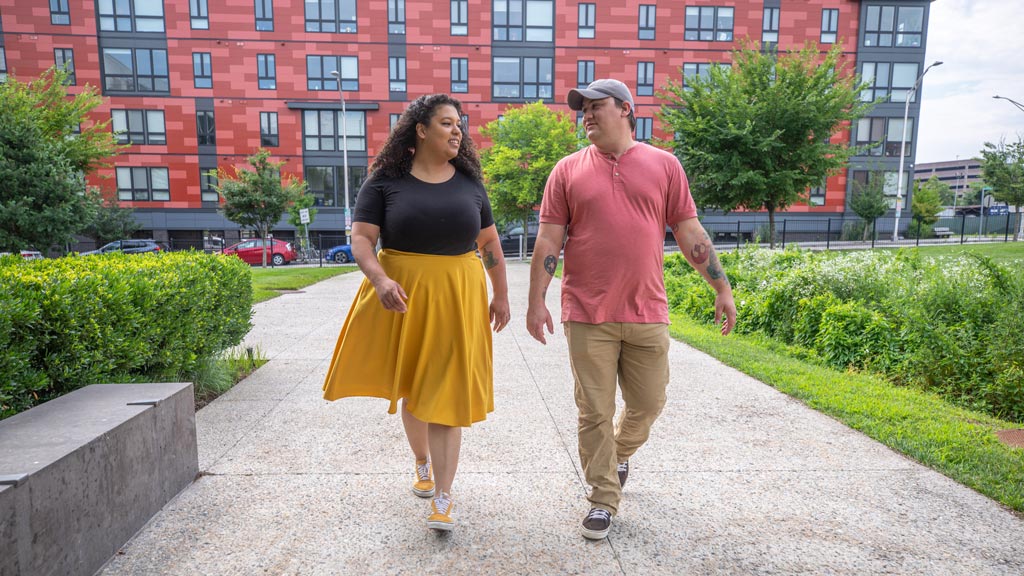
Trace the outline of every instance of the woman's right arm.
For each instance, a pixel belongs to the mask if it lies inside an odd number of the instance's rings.
[[[401,286],[396,282],[389,278],[377,258],[376,247],[381,227],[365,222],[354,222],[352,230],[352,252],[358,266],[373,286],[381,302],[385,309],[402,313],[406,312],[406,304],[407,296]]]

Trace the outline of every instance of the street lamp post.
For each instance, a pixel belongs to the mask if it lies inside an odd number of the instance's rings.
[[[350,244],[349,232],[351,225],[351,220],[349,198],[349,175],[347,155],[347,120],[346,105],[343,93],[342,80],[339,71],[335,70],[330,73],[337,79],[342,113],[342,141],[343,163],[344,197],[344,211],[345,245]]]
[[[998,96],[1000,95],[996,95],[992,97],[995,99],[1001,99],[1005,100],[1009,102],[1022,111],[1024,111],[1024,105],[1016,101],[1006,97]]]
[[[907,125],[908,121],[910,103],[917,91],[918,87],[926,73],[933,67],[943,65],[943,61],[935,61],[924,70],[918,77],[913,86],[908,92],[905,99],[905,111],[903,119],[897,187],[893,240],[894,243],[898,241],[898,237],[899,223],[902,205],[902,192],[904,177],[904,167]]]

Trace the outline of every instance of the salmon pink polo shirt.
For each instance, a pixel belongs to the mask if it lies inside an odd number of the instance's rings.
[[[548,178],[541,206],[540,222],[567,226],[561,295],[562,322],[571,321],[592,324],[611,322],[669,324],[667,298],[664,286],[663,267],[666,227],[696,216],[696,208],[689,191],[687,179],[678,159],[670,153],[644,143],[636,143],[617,160],[591,145],[558,161]]]

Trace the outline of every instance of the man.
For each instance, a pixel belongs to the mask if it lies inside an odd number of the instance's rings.
[[[554,274],[564,242],[565,257],[561,296],[562,317],[575,383],[575,398],[579,413],[579,452],[587,482],[591,487],[591,508],[582,525],[582,535],[589,539],[605,539],[618,508],[630,458],[648,438],[651,425],[664,407],[668,380],[668,309],[663,274],[665,226],[669,225],[684,256],[716,291],[715,322],[722,320],[721,334],[728,334],[735,325],[736,311],[729,282],[722,269],[711,241],[696,217],[696,211],[681,164],[672,154],[632,139],[635,123],[633,98],[626,84],[613,79],[599,79],[585,88],[568,92],[569,108],[583,111],[584,129],[592,145],[560,160],[548,178],[541,208],[539,229],[532,262],[527,327],[533,337],[546,345],[544,329],[553,334],[553,322],[545,302],[546,290]],[[617,380],[626,406],[617,421],[613,422]]]

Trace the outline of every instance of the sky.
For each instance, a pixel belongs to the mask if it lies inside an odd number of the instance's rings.
[[[921,90],[921,108],[916,162],[923,163],[978,157],[986,141],[995,143],[1004,138],[1009,142],[1024,136],[1024,111],[1007,101],[993,99],[994,94],[1010,98],[1024,105],[1024,3],[1020,0],[935,0],[931,5],[927,39],[925,66],[939,59],[944,64],[931,69],[924,78]]]

